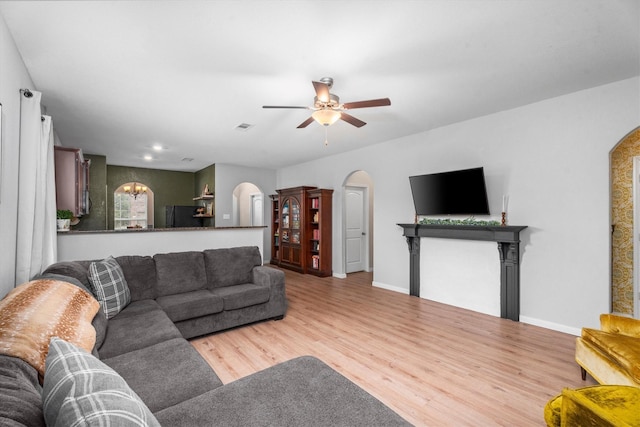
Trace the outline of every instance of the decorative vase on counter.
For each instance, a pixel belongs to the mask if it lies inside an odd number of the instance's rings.
[[[69,231],[70,227],[70,219],[57,219],[57,230],[60,231]]]

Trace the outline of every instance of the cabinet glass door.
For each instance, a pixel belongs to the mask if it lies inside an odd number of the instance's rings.
[[[280,239],[281,249],[281,261],[293,265],[300,265],[301,223],[301,207],[299,202],[296,198],[290,197],[283,199],[281,210]]]
[[[289,242],[289,223],[290,219],[289,208],[289,199],[286,199],[282,205],[282,224],[279,226],[283,229],[282,234],[282,242]]]
[[[300,244],[300,206],[296,199],[291,199],[291,243]]]

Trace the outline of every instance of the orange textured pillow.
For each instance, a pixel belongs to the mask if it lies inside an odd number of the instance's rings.
[[[90,352],[95,344],[96,334],[91,322],[99,308],[99,304],[95,298],[84,290],[67,282],[48,279],[40,279],[23,284],[10,291],[0,302],[0,353],[22,359],[38,370],[40,377],[44,376],[46,358],[51,337],[55,336],[72,343]]]

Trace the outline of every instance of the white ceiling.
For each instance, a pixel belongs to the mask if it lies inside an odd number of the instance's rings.
[[[588,0],[348,1],[229,1],[0,1],[0,9],[35,84],[63,145],[83,148],[86,153],[106,155],[108,164],[173,170],[196,171],[214,163],[276,168],[363,147],[640,74],[640,2],[636,0]],[[310,115],[306,110],[266,110],[261,105],[312,105],[314,93],[311,82],[327,75],[335,79],[333,90],[343,102],[390,97],[392,106],[349,111],[369,124],[359,129],[341,121],[328,128],[329,146],[324,145],[325,129],[314,122],[304,130],[295,128]],[[253,125],[247,132],[234,130],[241,122]],[[167,150],[152,153],[153,143],[161,143]],[[142,159],[147,152],[156,158],[148,163]]]

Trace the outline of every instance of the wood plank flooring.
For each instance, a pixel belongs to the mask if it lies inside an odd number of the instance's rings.
[[[543,406],[565,386],[573,388],[595,384],[594,380],[581,381],[579,368],[574,360],[575,336],[491,316],[373,287],[371,273],[354,273],[343,279],[314,277],[285,270],[289,309],[282,321],[266,321],[193,340],[193,344],[225,383],[301,355],[316,356],[386,404],[414,425],[425,426],[544,426]]]

